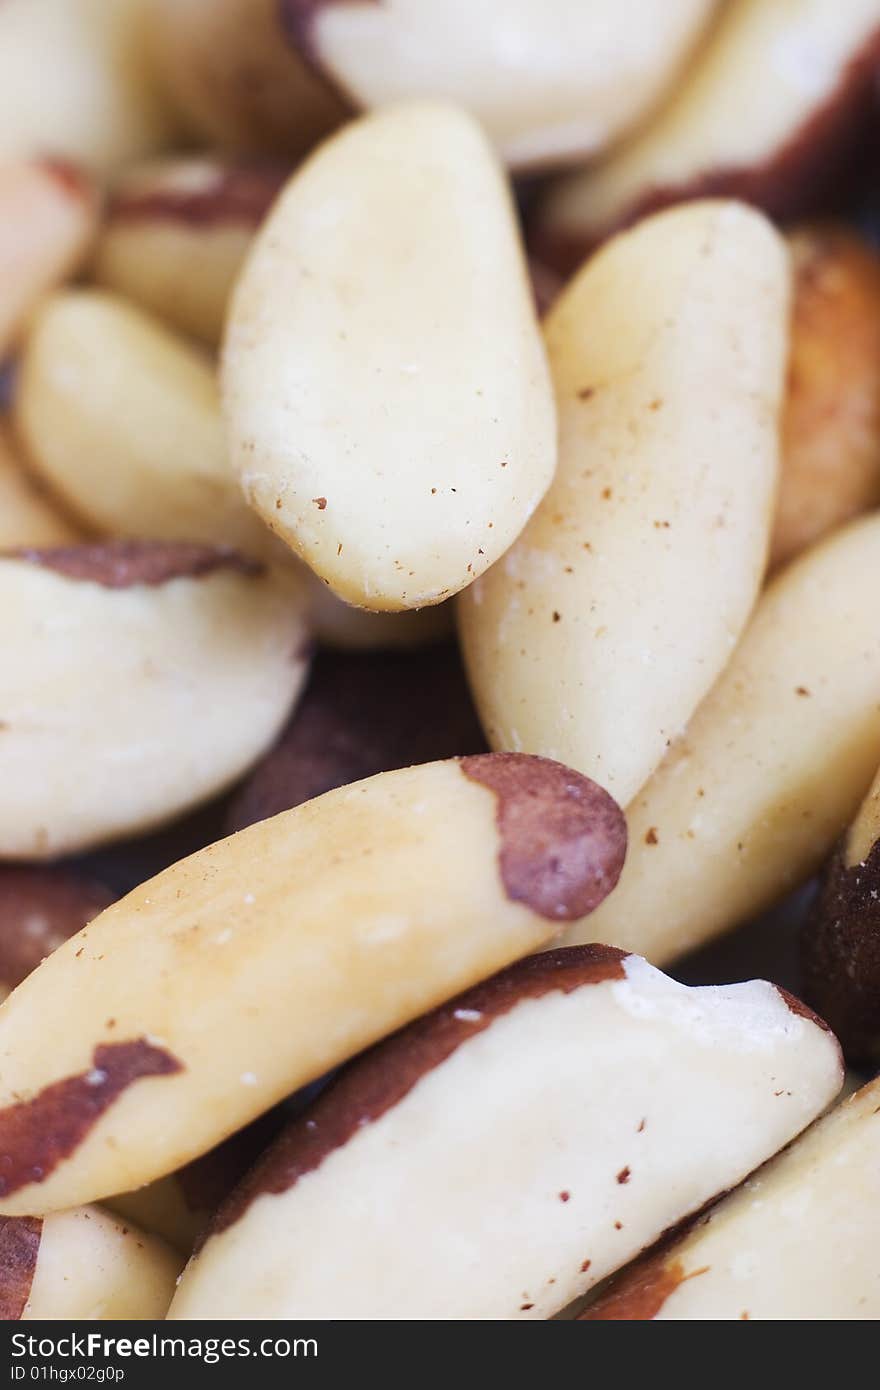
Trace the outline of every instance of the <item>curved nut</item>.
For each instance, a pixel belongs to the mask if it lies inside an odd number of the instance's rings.
[[[297,1088],[451,995],[537,947],[611,891],[626,849],[624,818],[610,797],[578,774],[545,760],[494,754],[390,772],[329,793],[195,854],[129,894],[43,963],[0,1008],[0,1148],[7,1160],[0,1175],[0,1211],[33,1214],[129,1190],[182,1166]]]
[[[722,8],[717,26],[689,75],[660,113],[635,136],[594,167],[562,179],[550,190],[536,216],[533,239],[540,254],[560,268],[574,268],[588,251],[611,232],[671,203],[706,195],[740,197],[785,220],[809,212],[845,170],[848,156],[873,119],[875,74],[880,53],[880,0],[734,0]]]
[[[794,269],[794,307],[788,387],[783,420],[780,489],[771,545],[770,568],[778,566],[840,524],[880,503],[880,259],[867,242],[842,224],[801,228],[790,237]]]
[[[483,752],[485,745],[454,646],[442,646],[415,653],[382,652],[377,654],[319,654],[303,698],[285,732],[237,792],[228,810],[228,833],[291,808],[335,788],[386,771],[450,757]]]
[[[880,758],[880,634],[871,603],[865,602],[865,577],[880,568],[880,516],[855,522],[800,557],[767,588],[730,663],[652,779],[627,810],[631,850],[612,907],[569,935],[573,943],[598,933],[661,964],[757,915],[815,872],[854,815]]]
[[[453,632],[453,602],[449,601],[424,608],[392,613],[376,612],[352,606],[336,596],[305,564],[299,564],[298,570],[307,590],[309,623],[318,643],[340,651],[362,652],[426,646],[451,637]],[[289,559],[293,559],[292,554],[284,547]]]
[[[839,1090],[842,1078],[839,1050],[828,1032],[795,1012],[776,988],[763,982],[691,990],[663,976],[642,960],[602,946],[585,946],[521,962],[397,1035],[351,1065],[283,1135],[222,1207],[201,1250],[186,1271],[170,1313],[171,1318],[533,1319],[550,1317],[626,1261],[669,1226],[742,1177],[801,1130]]]
[[[159,148],[173,133],[168,113],[157,89],[147,51],[146,19],[153,0],[4,0],[0,8],[0,157],[27,158],[50,156],[75,160],[103,173]]]
[[[487,0],[475,7],[471,0],[381,0],[281,0],[281,13],[290,38],[311,64],[362,109],[412,98],[446,99],[466,108],[483,124],[505,161],[516,168],[549,167],[596,155],[642,118],[671,84],[714,6],[714,0],[560,0],[536,6],[532,0]]]
[[[0,647],[16,656],[0,668],[0,858],[45,858],[157,826],[231,783],[270,745],[284,721],[305,677],[304,630],[296,581],[283,574],[272,575],[226,551],[166,543],[121,543],[0,555]]]
[[[0,422],[0,551],[23,546],[57,546],[71,543],[81,538],[76,529],[54,505],[26,471],[13,446],[8,430]]]
[[[232,457],[251,505],[342,598],[366,608],[391,611],[432,605],[464,587],[501,555],[522,528],[549,483],[555,463],[555,415],[551,387],[509,195],[486,138],[471,119],[451,107],[412,104],[360,119],[322,147],[293,177],[258,235],[235,290],[228,319],[222,379]]]
[[[167,92],[191,131],[207,143],[235,150],[299,156],[345,117],[348,105],[306,66],[285,41],[278,12],[278,0],[151,0],[152,56]]]
[[[54,950],[83,927],[113,901],[114,895],[105,885],[73,869],[57,868],[38,868],[4,865],[0,867],[0,990],[11,991]]]
[[[32,465],[54,491],[91,527],[111,535],[229,544],[250,554],[268,554],[277,544],[246,505],[227,459],[214,372],[208,360],[195,348],[122,299],[102,291],[72,289],[49,298],[35,314],[20,363],[14,417]]]
[[[763,577],[778,464],[777,421],[787,345],[788,267],[782,241],[763,218],[741,205],[709,202],[663,213],[611,243],[568,285],[545,320],[545,335],[556,391],[560,425],[560,462],[556,477],[534,517],[510,551],[458,601],[463,650],[489,743],[557,757],[602,783],[623,805],[640,789],[724,666],[748,617]]]
[[[129,169],[115,184],[95,250],[93,272],[97,282],[127,297],[176,328],[213,346],[219,342],[230,292],[253,237],[287,176],[285,168],[266,163],[222,161],[216,158],[177,158]]]
[[[876,1320],[880,1315],[880,1289],[877,1278],[877,1250],[880,1239],[880,1082],[874,1081],[838,1107],[744,1185],[713,1207],[689,1234],[668,1243],[624,1273],[583,1316],[590,1320]]]

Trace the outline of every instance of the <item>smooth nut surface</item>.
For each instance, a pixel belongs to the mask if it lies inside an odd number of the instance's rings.
[[[319,149],[294,175],[257,237],[233,295],[221,371],[231,457],[252,507],[340,597],[369,609],[394,611],[436,603],[465,587],[501,555],[522,528],[550,481],[555,464],[555,415],[552,392],[509,194],[488,142],[473,120],[450,106],[414,104],[393,107],[353,123]]]
[[[7,427],[0,421],[0,550],[28,546],[55,546],[73,543],[79,538],[76,526],[60,511],[55,503],[27,471]]]
[[[558,758],[597,780],[624,804],[639,791],[725,665],[750,612],[763,576],[778,466],[778,415],[787,346],[788,268],[783,242],[763,218],[739,204],[705,202],[661,214],[610,243],[568,284],[544,321],[560,424],[560,458],[556,477],[530,524],[503,558],[459,600],[461,644],[489,743]]]

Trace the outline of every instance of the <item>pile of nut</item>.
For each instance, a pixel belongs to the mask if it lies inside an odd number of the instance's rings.
[[[880,1025],[880,626],[865,595],[880,566],[880,258],[856,210],[879,118],[880,0],[3,0],[0,8],[0,902],[0,1282],[5,1319],[857,1319],[880,1317]],[[692,954],[738,927],[726,956]]]

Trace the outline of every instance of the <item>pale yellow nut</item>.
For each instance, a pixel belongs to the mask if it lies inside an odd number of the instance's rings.
[[[358,0],[281,0],[280,8],[291,38],[309,60],[360,106],[372,107],[410,98],[444,98],[467,109],[482,122],[507,162],[517,168],[550,166],[596,155],[645,115],[671,83],[714,7],[714,0],[549,0],[538,6],[531,0],[448,0],[386,0],[380,5]]]
[[[546,490],[555,467],[556,445],[552,390],[509,193],[491,148],[474,120],[453,108],[429,103],[392,107],[353,123],[327,143],[294,175],[257,236],[233,295],[227,325],[222,376],[230,451],[247,496],[258,513],[341,597],[364,608],[393,611],[434,604],[467,586],[509,547]]]
[[[0,9],[0,157],[68,157],[102,173],[163,146],[173,135],[169,112],[158,91],[148,53],[146,19],[153,0],[5,0]]]
[[[303,153],[344,118],[348,105],[299,56],[285,40],[277,0],[149,0],[151,55],[169,99],[191,132],[205,142],[228,149],[295,155]]]
[[[493,754],[385,773],[328,793],[198,852],[133,891],[50,956],[0,1007],[0,1153],[0,1211],[33,1214],[125,1192],[179,1168],[303,1084],[469,985],[535,949],[609,893],[618,875],[626,841],[622,815],[608,795],[572,771],[539,759]]]
[[[602,946],[587,946],[520,963],[437,1011],[355,1063],[288,1129],[221,1208],[175,1297],[170,1318],[539,1319],[552,1316],[632,1257],[661,1232],[737,1181],[803,1129],[839,1090],[843,1076],[839,1050],[831,1035],[796,1012],[798,1005],[765,982],[687,990],[639,959]]]
[[[854,522],[796,560],[768,587],[732,660],[654,776],[627,809],[630,853],[613,901],[568,935],[571,942],[601,937],[663,964],[759,913],[816,870],[855,813],[880,760],[880,632],[865,594],[865,579],[880,567],[880,516]]]
[[[71,165],[45,160],[41,162],[14,162],[0,158],[0,359],[8,352],[25,319],[41,295],[75,272],[84,257],[97,224],[97,202],[91,181]],[[0,11],[0,46],[2,42],[2,15]]]
[[[97,282],[129,298],[176,328],[214,347],[220,340],[229,294],[255,231],[263,219],[286,176],[284,166],[229,161],[211,157],[178,157],[131,168],[115,183],[95,251],[92,270]]]
[[[79,518],[96,530],[111,535],[230,544],[252,555],[276,548],[271,535],[247,507],[226,454],[214,372],[208,357],[121,297],[97,290],[66,290],[47,299],[35,315],[23,350],[15,398],[15,424],[33,468]]]
[[[35,546],[48,546],[68,544],[78,539],[78,530],[28,474],[16,451],[7,429],[0,423],[0,550],[26,545]]]
[[[300,566],[307,590],[309,603],[309,623],[319,643],[336,649],[358,651],[424,646],[448,638],[453,630],[453,606],[451,602],[431,605],[423,609],[388,613],[375,612],[349,605],[336,596],[321,579],[305,566]]]
[[[173,1295],[181,1261],[179,1255],[160,1240],[120,1220],[96,1206],[85,1206],[39,1218],[0,1218],[0,1320],[152,1320],[164,1317]]]
[[[665,1251],[634,1266],[584,1315],[591,1320],[876,1320],[880,1315],[880,1283],[877,1254],[880,1237],[880,1082],[874,1081],[846,1100],[755,1176],[709,1211],[690,1234],[666,1247]]]
[[[644,784],[725,665],[749,615],[763,577],[778,467],[778,414],[787,349],[788,263],[783,242],[761,215],[733,202],[702,202],[658,215],[608,244],[565,289],[544,321],[560,424],[560,459],[556,477],[533,519],[507,554],[459,600],[461,643],[489,743],[558,758],[596,779],[624,805]]]
[[[658,113],[642,129],[596,165],[557,181],[543,202],[535,223],[536,242],[553,263],[573,267],[602,237],[645,212],[690,197],[713,194],[743,197],[786,219],[810,207],[838,173],[844,155],[873,119],[873,90],[880,43],[880,0],[731,0],[720,9],[718,22],[690,71]]]
[[[170,543],[114,545],[27,551],[0,557],[0,648],[9,655],[0,666],[0,858],[43,859],[138,832],[163,823],[230,784],[269,747],[285,721],[303,681],[307,665],[301,591],[293,576],[268,572],[227,552]]]

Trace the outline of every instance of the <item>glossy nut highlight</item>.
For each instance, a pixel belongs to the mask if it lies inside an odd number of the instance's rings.
[[[200,546],[132,542],[0,555],[0,647],[16,657],[0,666],[0,858],[45,859],[159,825],[232,783],[269,746],[283,724],[305,676],[305,635],[298,588],[293,577],[270,573],[230,552]]]
[[[57,507],[26,470],[7,428],[0,422],[0,551],[23,546],[53,546],[69,544],[82,537],[75,526]]]
[[[487,140],[471,118],[449,106],[417,104],[396,106],[353,123],[325,145],[294,175],[257,237],[234,293],[228,321],[222,377],[231,456],[252,506],[339,596],[364,608],[391,611],[435,604],[469,584],[508,548],[547,488],[555,465],[555,413],[550,382],[508,191]]]
[[[800,557],[767,588],[730,663],[650,782],[627,809],[631,851],[612,904],[568,938],[574,943],[597,934],[662,964],[757,914],[814,873],[854,815],[880,759],[880,633],[871,604],[865,601],[865,577],[880,569],[880,516],[855,522]]]
[[[544,760],[496,754],[390,772],[340,789],[204,849],[136,889],[46,960],[0,1007],[0,1150],[9,1158],[0,1177],[0,1210],[9,1214],[41,1213],[135,1188],[186,1163],[308,1081],[462,989],[539,946],[602,899],[615,884],[625,849],[625,824],[612,798],[578,774]]]
[[[229,294],[254,235],[288,175],[285,167],[267,163],[221,160],[214,157],[177,157],[130,169],[115,184],[93,258],[93,273],[97,282],[127,297],[181,331],[214,346],[220,341]]]
[[[847,157],[873,121],[875,75],[880,51],[880,0],[731,0],[689,75],[658,115],[633,137],[596,166],[559,181],[543,202],[534,227],[536,247],[553,264],[571,269],[605,236],[651,211],[688,198],[710,195],[739,197],[756,204],[776,218],[791,219],[815,208],[846,167]]]
[[[358,106],[371,107],[411,98],[446,99],[464,107],[480,120],[508,163],[518,168],[552,166],[596,155],[644,116],[671,83],[715,4],[712,0],[552,0],[539,6],[528,0],[447,0],[440,6],[432,0],[281,0],[280,9],[289,37],[310,63]]]
[[[742,1177],[802,1129],[840,1089],[842,1070],[837,1043],[768,983],[688,990],[633,956],[596,945],[554,952],[520,963],[416,1023],[356,1062],[284,1134],[221,1209],[205,1244],[187,1270],[169,1316],[173,1318],[537,1319],[550,1317],[615,1269],[663,1230]]]
[[[201,352],[120,297],[96,290],[70,290],[49,298],[36,314],[23,351],[15,402],[15,422],[33,467],[66,504],[92,528],[111,535],[229,544],[250,554],[265,554],[275,547],[270,534],[246,505],[226,454],[214,371]]]
[[[873,1082],[843,1103],[739,1189],[711,1209],[692,1231],[631,1268],[583,1316],[591,1320],[876,1320],[880,1315],[880,1285],[877,1278],[877,1252],[880,1233],[880,1082]]]
[[[557,757],[599,781],[624,805],[644,784],[724,666],[750,613],[764,570],[778,466],[778,414],[787,346],[788,266],[782,241],[761,216],[738,204],[706,202],[663,213],[611,243],[566,287],[544,322],[560,422],[560,463],[549,492],[516,544],[459,602],[461,643],[489,743]]]

